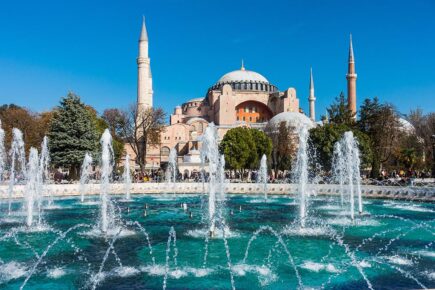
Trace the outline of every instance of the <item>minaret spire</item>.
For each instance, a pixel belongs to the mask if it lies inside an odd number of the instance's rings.
[[[350,38],[349,51],[349,59],[348,61],[353,63],[354,61],[354,54],[353,49],[352,38],[352,34],[350,34]]]
[[[313,78],[312,67],[310,67],[310,75],[309,94],[309,99],[308,97],[309,105],[309,116],[312,121],[315,122],[315,100],[316,100],[314,92],[314,82]]]
[[[148,35],[146,27],[145,18],[145,16],[143,16],[143,19],[141,32],[139,40],[142,41],[148,41]]]
[[[139,52],[137,60],[138,70],[138,79],[137,102],[138,110],[143,110],[152,107],[153,103],[153,98],[152,79],[148,49],[149,44],[147,31],[145,21],[145,17],[143,17],[141,33],[139,39]]]
[[[346,76],[347,82],[348,104],[348,108],[353,112],[354,116],[355,120],[356,118],[356,112],[357,114],[356,105],[356,82],[357,76],[355,68],[355,61],[353,47],[352,39],[352,35],[350,34],[349,54],[348,63],[348,72]]]

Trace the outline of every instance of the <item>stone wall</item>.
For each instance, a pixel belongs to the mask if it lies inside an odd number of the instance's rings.
[[[410,200],[435,202],[435,187],[403,187],[362,185],[362,193],[365,198],[381,198]],[[206,192],[208,184],[204,184],[205,191],[201,183],[176,183],[175,186],[162,183],[132,183],[131,192],[135,194],[158,194],[169,193],[190,194]],[[227,193],[234,194],[264,194],[262,185],[251,183],[228,183],[225,189]],[[51,184],[46,186],[46,194],[51,193],[54,197],[67,196],[79,196],[79,184]],[[296,195],[297,184],[267,184],[268,194],[291,195]],[[323,184],[321,185],[310,185],[309,188],[318,195],[339,195],[338,185],[331,185]],[[111,193],[116,194],[124,194],[124,185],[120,183],[115,184],[111,184],[110,189]],[[95,195],[100,193],[100,184],[89,184],[87,187],[87,194]],[[22,198],[25,187],[24,185],[18,185],[14,187],[14,198]],[[0,185],[0,199],[4,199],[8,198],[8,185]]]

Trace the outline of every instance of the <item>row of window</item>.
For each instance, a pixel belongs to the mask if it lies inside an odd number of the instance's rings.
[[[254,113],[258,112],[257,108],[255,106],[253,107],[246,107],[243,109],[239,109],[240,111],[242,110],[246,113]]]
[[[170,140],[170,137],[168,136],[164,136],[164,138],[162,139],[166,140]],[[181,140],[181,137],[177,136],[179,137],[175,136],[174,139],[177,140]]]
[[[248,117],[250,118],[243,116],[241,119],[242,121],[246,121],[249,120],[249,122],[255,122],[262,123],[268,121],[264,119],[265,118],[259,117]],[[237,116],[237,121],[240,121],[240,118],[241,117]]]
[[[244,83],[231,83],[232,89],[235,90],[255,90],[260,91],[275,92],[278,90],[274,86],[269,84],[255,83],[246,82]],[[223,84],[219,84],[219,85],[212,87],[212,89],[215,89],[221,86]]]

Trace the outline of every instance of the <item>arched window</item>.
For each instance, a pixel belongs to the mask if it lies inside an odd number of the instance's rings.
[[[162,147],[161,150],[161,155],[164,156],[169,156],[170,150],[170,148],[165,146],[166,147]]]

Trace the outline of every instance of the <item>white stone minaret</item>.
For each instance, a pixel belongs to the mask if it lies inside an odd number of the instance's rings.
[[[137,102],[138,110],[142,110],[153,106],[153,99],[152,78],[150,64],[150,59],[148,53],[148,49],[149,45],[148,40],[148,36],[145,23],[145,16],[143,20],[142,28],[139,40],[139,52],[137,60],[138,70],[138,77],[137,98]]]
[[[312,68],[310,68],[310,76],[309,95],[309,99],[308,97],[309,105],[309,116],[312,121],[315,122],[315,100],[316,100],[314,92],[314,84],[313,77]]]

